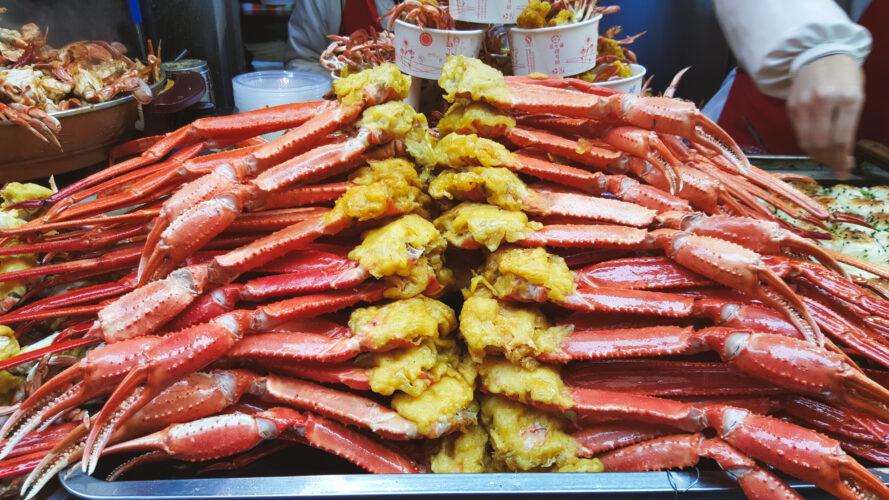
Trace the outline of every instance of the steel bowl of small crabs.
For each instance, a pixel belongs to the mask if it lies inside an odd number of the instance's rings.
[[[104,161],[111,147],[133,133],[139,116],[137,104],[145,104],[162,89],[165,79],[160,67],[160,58],[153,54],[149,55],[147,64],[127,57],[121,44],[102,41],[83,41],[71,43],[60,49],[53,49],[46,45],[45,37],[35,25],[29,24],[18,30],[0,28],[0,150],[5,151],[0,160],[0,182],[33,179],[72,170]]]

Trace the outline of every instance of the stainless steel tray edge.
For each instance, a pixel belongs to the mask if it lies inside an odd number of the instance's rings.
[[[184,498],[191,499],[372,497],[393,496],[492,495],[565,495],[594,494],[606,497],[617,495],[644,494],[644,498],[684,496],[742,495],[736,483],[722,471],[704,471],[698,475],[694,471],[619,473],[523,473],[374,475],[368,474],[171,480],[155,481],[130,481],[108,482],[85,475],[77,463],[72,471],[60,473],[61,482],[70,493],[83,498],[98,500],[110,499],[119,500]],[[798,491],[807,495],[817,492],[813,485],[790,479],[788,483]],[[889,482],[889,468],[871,468],[872,472],[885,482]]]

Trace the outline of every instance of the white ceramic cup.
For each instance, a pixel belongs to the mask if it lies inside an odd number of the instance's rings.
[[[514,26],[507,27],[514,74],[522,76],[537,72],[552,76],[569,76],[582,73],[596,66],[598,38],[598,24],[603,15],[599,14],[586,21],[536,29],[525,29]]]
[[[449,12],[455,20],[470,22],[490,24],[514,24],[522,11],[529,4],[529,0],[449,0]]]
[[[470,57],[477,57],[484,39],[484,30],[472,30],[458,31],[423,28],[405,22],[399,19],[395,21],[394,27],[395,43],[395,63],[403,72],[414,77],[437,80],[441,75],[442,68],[448,56],[455,55],[462,55]]]

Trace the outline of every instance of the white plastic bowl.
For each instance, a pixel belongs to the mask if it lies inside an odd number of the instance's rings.
[[[529,4],[529,0],[449,0],[449,12],[455,20],[470,22],[490,24],[514,24],[524,8]]]
[[[271,106],[316,100],[320,100],[331,89],[331,81],[327,76],[316,73],[287,70],[264,70],[235,76],[232,80],[234,102],[238,112],[244,112]],[[263,136],[270,140],[280,136],[282,132],[269,134]]]
[[[462,55],[470,57],[476,57],[480,51],[484,36],[484,30],[441,30],[429,28],[421,28],[398,19],[394,24],[395,48],[395,62],[403,72],[414,77],[437,80],[441,75],[441,71],[447,57],[453,55]]]
[[[537,72],[552,76],[566,76],[579,74],[595,67],[598,41],[598,24],[603,15],[599,14],[586,21],[536,29],[525,29],[514,26],[507,27],[514,74],[522,76]]]
[[[643,80],[646,73],[646,68],[640,64],[630,64],[632,73],[630,77],[599,82],[596,82],[596,85],[610,88],[624,92],[640,95],[642,90]]]

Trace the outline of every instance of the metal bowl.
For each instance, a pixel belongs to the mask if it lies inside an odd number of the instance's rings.
[[[61,131],[58,135],[62,150],[41,140],[22,127],[8,123],[0,123],[0,183],[12,181],[36,179],[85,167],[105,161],[111,148],[116,144],[130,137],[136,132],[135,125],[138,118],[137,102],[131,94],[105,102],[51,114],[61,123]],[[162,73],[160,80],[151,86],[152,93],[156,94],[167,80]]]

